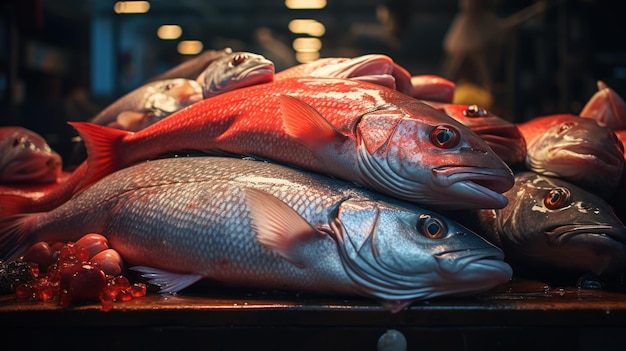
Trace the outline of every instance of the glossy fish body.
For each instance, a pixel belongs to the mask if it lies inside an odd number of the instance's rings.
[[[62,171],[62,160],[60,155],[51,149],[47,142],[42,136],[35,132],[26,128],[15,126],[8,126],[4,127],[0,127],[0,184],[31,183],[56,183]]]
[[[618,273],[626,268],[626,229],[605,200],[591,192],[558,178],[544,176],[533,172],[523,172],[516,175],[515,186],[505,194],[509,200],[509,205],[503,209],[479,211],[478,226],[466,223],[470,228],[504,250],[507,260],[517,274],[537,277],[544,274],[551,277],[582,275],[586,274],[607,275]]]
[[[86,141],[89,168],[80,189],[117,169],[167,153],[183,150],[196,150],[254,156],[293,165],[364,185],[395,197],[422,204],[460,208],[496,208],[506,206],[506,200],[501,194],[513,185],[512,172],[479,136],[447,115],[394,90],[366,82],[338,79],[321,79],[285,79],[228,92],[195,104],[137,133],[130,133],[108,129],[86,123],[71,123]]]
[[[196,81],[201,85],[204,98],[212,97],[222,93],[243,87],[270,82],[274,79],[274,63],[260,55],[248,52],[233,52],[211,62],[203,72],[197,77]]]
[[[448,115],[469,128],[482,138],[501,159],[511,166],[522,165],[526,157],[527,148],[524,138],[515,124],[496,115],[477,105],[454,104],[450,103],[442,103],[431,101],[423,101],[426,103],[444,112]]]
[[[303,291],[328,294],[362,295],[381,301],[394,312],[416,300],[446,295],[467,294],[486,290],[509,280],[512,273],[500,250],[478,236],[435,212],[395,200],[339,180],[271,163],[226,157],[179,157],[146,162],[118,171],[89,188],[63,205],[50,212],[11,217],[0,221],[0,259],[17,257],[35,241],[74,241],[89,232],[101,233],[130,266],[148,276],[166,292],[176,292],[203,278],[211,278],[229,285]]]
[[[564,114],[539,117],[517,125],[527,144],[527,155],[525,163],[528,169],[545,175],[559,177],[600,194],[606,198],[616,189],[622,176],[624,165],[623,146],[610,128],[599,125],[595,120],[588,118],[582,118],[575,115]]]

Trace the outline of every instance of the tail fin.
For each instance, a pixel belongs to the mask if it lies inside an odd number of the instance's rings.
[[[7,261],[12,261],[17,259],[37,240],[33,240],[29,234],[32,221],[38,215],[34,214],[21,214],[1,219],[0,220],[0,260]]]
[[[28,212],[33,202],[32,198],[17,195],[9,194],[2,194],[0,197],[0,218],[4,218],[23,213]]]
[[[77,130],[81,137],[84,141],[88,156],[87,160],[88,168],[83,178],[77,187],[75,193],[80,192],[105,176],[117,170],[122,167],[118,145],[124,137],[133,133],[126,131],[107,127],[87,122],[67,122]]]

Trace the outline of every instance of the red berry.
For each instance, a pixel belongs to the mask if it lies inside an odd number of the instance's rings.
[[[119,276],[123,271],[123,261],[121,257],[118,252],[113,249],[107,249],[98,253],[89,260],[93,263],[98,264],[101,269],[108,275]]]
[[[106,276],[102,270],[88,263],[83,263],[74,274],[69,281],[69,291],[73,299],[80,300],[91,300],[95,301],[99,300],[100,295],[106,285]]]
[[[49,245],[45,242],[41,241],[36,243],[29,248],[24,255],[22,260],[26,262],[38,264],[40,270],[45,271],[55,262],[55,258],[51,249]]]
[[[99,234],[95,233],[91,233],[85,235],[76,241],[76,245],[83,247],[87,249],[89,253],[89,257],[91,258],[100,252],[109,248],[109,246],[107,238]]]

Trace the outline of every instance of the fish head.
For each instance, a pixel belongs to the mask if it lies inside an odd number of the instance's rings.
[[[56,152],[52,150],[46,140],[40,135],[28,129],[20,127],[0,127],[0,183],[7,183],[29,182],[40,183],[49,183],[56,182],[62,171],[62,160],[60,155]]]
[[[199,84],[194,80],[182,78],[168,79],[155,82],[145,88],[144,97],[143,111],[148,111],[156,117],[163,118],[181,109],[201,100],[202,100],[202,90]]]
[[[469,128],[482,138],[496,154],[502,158],[506,163],[510,165],[522,163],[526,156],[526,146],[525,141],[521,133],[515,124],[496,115],[477,105],[451,104],[441,104],[440,108],[448,115]]]
[[[261,55],[248,52],[233,52],[218,59],[212,62],[198,78],[197,80],[202,86],[203,97],[207,98],[221,94],[225,92],[258,84],[272,82],[274,78],[275,68],[273,62]]]
[[[607,127],[599,125],[595,120],[587,118],[573,118],[553,125],[549,128],[531,144],[528,145],[526,164],[530,170],[547,175],[560,177],[584,187],[600,192],[604,196],[609,196],[618,186],[624,167],[624,147],[612,130]]]
[[[415,100],[405,103],[392,104],[380,107],[374,111],[364,114],[358,123],[356,135],[360,144],[358,160],[367,185],[376,189],[392,190],[398,196],[415,203],[449,207],[453,203],[456,209],[471,208],[500,208],[506,206],[508,200],[501,194],[513,186],[514,181],[512,171],[477,134],[445,114]]]
[[[498,229],[501,246],[514,268],[554,272],[583,274],[592,273],[599,275],[623,270],[626,266],[626,228],[606,201],[597,195],[560,178],[544,176],[533,172],[525,172],[516,175],[516,185],[505,194],[509,199],[509,206],[497,211],[495,224]]]
[[[397,77],[401,78],[399,71],[392,59],[389,56],[380,54],[370,54],[349,58],[329,58],[313,61],[308,75],[311,77],[317,77],[350,79],[366,81],[394,89],[397,87]]]
[[[406,205],[393,200],[384,202],[367,200],[349,199],[339,205],[331,222],[336,235],[341,259],[347,273],[369,294],[388,300],[411,300],[428,298],[441,295],[460,294],[486,290],[509,280],[512,274],[510,266],[503,261],[504,255],[502,251],[467,229],[439,214],[416,206]]]
[[[597,82],[598,91],[593,95],[580,112],[580,116],[583,117],[595,119],[600,125],[606,126],[614,130],[626,129],[626,103],[620,95],[602,81]]]

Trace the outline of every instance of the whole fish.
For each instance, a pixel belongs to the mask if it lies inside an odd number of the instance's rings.
[[[206,98],[218,95],[224,92],[252,85],[270,82],[274,79],[274,63],[260,55],[249,52],[232,52],[211,62],[203,72],[198,76],[196,80],[202,87],[203,97]]]
[[[515,124],[496,115],[477,105],[472,105],[445,103],[424,100],[424,102],[444,112],[448,115],[469,128],[486,141],[486,142],[497,155],[510,166],[522,165],[526,158],[527,147],[523,136]]]
[[[545,175],[559,177],[595,192],[606,198],[616,189],[622,176],[624,166],[623,147],[612,130],[607,127],[599,125],[595,120],[567,114],[538,117],[517,125],[525,140],[527,147],[527,155],[525,163],[528,169]]]
[[[582,117],[595,119],[600,125],[606,126],[614,130],[626,129],[626,103],[619,94],[602,81],[598,81],[597,84],[598,91],[593,95],[583,108],[579,114]]]
[[[75,241],[87,232],[101,233],[132,269],[141,272],[165,292],[177,292],[205,277],[233,286],[292,290],[328,294],[360,295],[379,300],[392,311],[396,312],[417,300],[447,295],[468,294],[487,290],[510,279],[512,272],[500,250],[468,230],[432,211],[380,195],[346,182],[272,163],[225,157],[180,157],[145,162],[119,171],[105,178],[53,211],[12,217],[0,221],[0,259],[15,259],[35,241]]]
[[[506,259],[512,266],[516,275],[556,277],[563,276],[575,277],[583,274],[609,275],[618,273],[626,269],[626,227],[616,216],[606,200],[565,180],[546,176],[533,172],[522,172],[515,175],[515,186],[505,193],[510,203],[504,208],[500,209],[473,211],[477,214],[475,222],[468,222],[456,217],[459,222],[464,224],[504,251]]]
[[[89,156],[87,172],[78,190],[83,189],[109,173],[137,162],[158,157],[163,154],[183,150],[194,150],[254,156],[303,168],[357,183],[405,200],[427,205],[461,208],[499,208],[506,205],[506,198],[501,194],[513,185],[512,171],[479,136],[447,115],[397,91],[366,82],[341,79],[285,79],[235,90],[199,102],[147,128],[135,133],[107,128],[89,123],[72,122],[86,143]]]
[[[62,158],[58,153],[51,149],[46,140],[39,134],[29,129],[17,126],[0,127],[0,184],[29,183],[55,183],[62,172]]]

